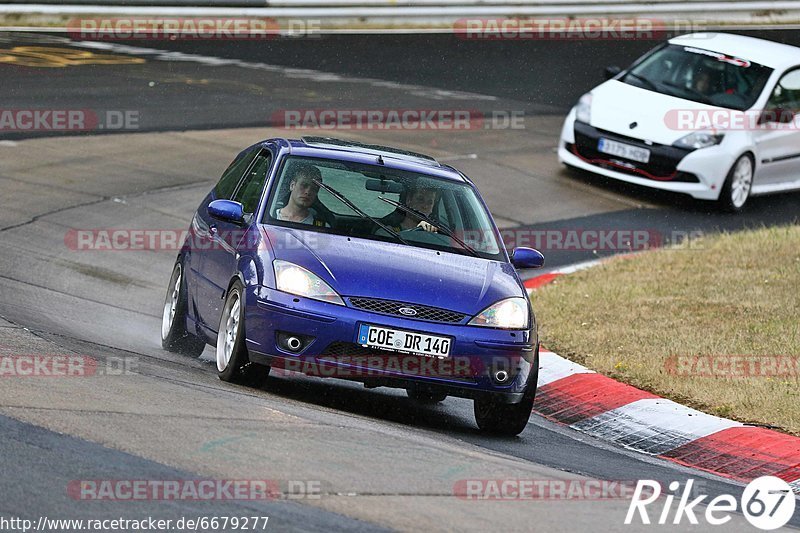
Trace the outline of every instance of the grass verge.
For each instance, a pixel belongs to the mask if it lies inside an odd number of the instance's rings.
[[[720,234],[693,241],[691,248],[667,248],[609,261],[600,266],[563,277],[532,293],[543,345],[561,355],[611,377],[709,413],[800,435],[800,226],[784,226],[730,234]]]

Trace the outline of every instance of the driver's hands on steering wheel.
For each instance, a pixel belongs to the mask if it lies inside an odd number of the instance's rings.
[[[429,223],[425,221],[420,221],[418,225],[417,225],[415,229],[421,229],[428,232],[438,233],[438,229],[436,227]]]

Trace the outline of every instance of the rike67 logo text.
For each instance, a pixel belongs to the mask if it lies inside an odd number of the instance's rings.
[[[739,502],[733,495],[722,494],[706,502],[708,495],[702,495],[692,499],[694,480],[689,479],[681,491],[681,484],[676,480],[668,485],[668,490],[663,499],[663,506],[659,510],[656,503],[662,495],[660,482],[650,480],[638,480],[625,520],[625,524],[640,523],[651,524],[650,510],[657,510],[652,520],[659,525],[671,524],[678,525],[685,519],[692,525],[699,524],[698,515],[711,525],[724,525],[732,519],[731,514],[740,511],[750,524],[762,530],[775,530],[787,524],[794,514],[796,503],[791,486],[784,480],[771,476],[763,476],[752,481],[746,486]],[[700,504],[705,506],[704,512],[697,508]],[[677,503],[673,509],[673,504],[677,498]]]

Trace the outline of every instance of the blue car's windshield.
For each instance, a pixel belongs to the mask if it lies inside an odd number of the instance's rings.
[[[632,68],[622,77],[621,81],[645,89],[693,101],[730,109],[745,110],[753,106],[772,73],[772,69],[749,61],[696,47],[669,45],[656,51]]]
[[[370,165],[327,159],[290,156],[285,159],[270,193],[263,222],[317,231],[399,243],[501,260],[503,256],[496,237],[496,229],[472,187],[466,183],[437,178],[433,176]]]

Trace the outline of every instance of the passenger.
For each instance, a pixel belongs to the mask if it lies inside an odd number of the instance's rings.
[[[294,170],[289,186],[290,194],[286,205],[276,210],[274,215],[277,220],[296,222],[322,227],[330,227],[324,220],[320,218],[317,212],[312,206],[316,201],[320,187],[313,180],[322,181],[321,171],[316,167],[309,164],[300,164]]]

